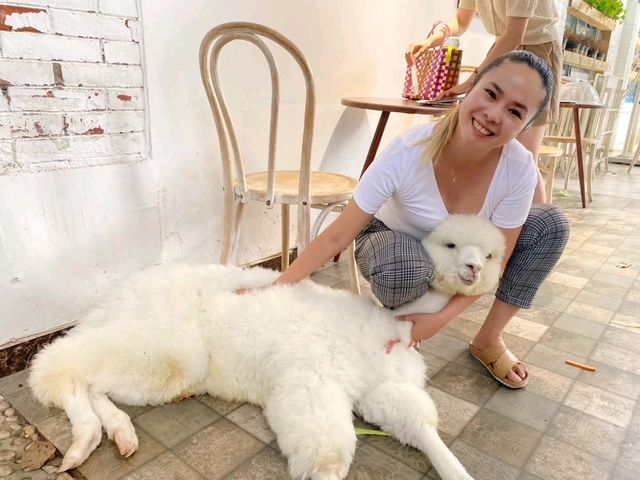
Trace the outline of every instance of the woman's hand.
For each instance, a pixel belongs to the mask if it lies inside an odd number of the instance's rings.
[[[423,54],[426,50],[432,46],[429,39],[425,39],[425,40],[418,42],[413,43],[408,46],[405,55],[405,59],[408,66],[413,65],[415,58]]]
[[[411,340],[412,344],[430,338],[434,335],[448,323],[448,320],[439,312],[434,313],[416,313],[404,315],[399,315],[394,318],[399,321],[408,321],[414,324],[411,331]]]
[[[471,75],[468,79],[456,86],[448,90],[441,92],[436,99],[439,100],[453,98],[463,94],[466,94],[473,86],[475,78],[475,75]]]

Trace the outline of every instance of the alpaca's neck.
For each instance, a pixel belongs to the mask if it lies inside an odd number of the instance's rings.
[[[414,301],[404,305],[397,310],[397,314],[424,313],[431,313],[439,311],[447,304],[453,295],[434,286],[430,287],[426,294]]]

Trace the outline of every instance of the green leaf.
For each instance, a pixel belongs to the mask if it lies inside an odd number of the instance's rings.
[[[378,436],[382,436],[391,437],[391,434],[388,433],[380,430],[376,430],[363,428],[355,428],[356,435],[363,435]]]

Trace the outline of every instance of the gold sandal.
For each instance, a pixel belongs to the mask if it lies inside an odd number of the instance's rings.
[[[528,383],[529,378],[527,369],[525,364],[520,361],[508,348],[497,345],[487,347],[481,350],[476,347],[470,341],[469,346],[469,353],[485,367],[492,377],[505,386],[512,389],[517,389],[525,387]],[[514,365],[521,365],[525,371],[525,378],[519,382],[514,382],[505,376],[512,370]]]

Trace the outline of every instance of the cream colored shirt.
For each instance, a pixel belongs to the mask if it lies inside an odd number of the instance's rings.
[[[554,0],[460,0],[458,8],[477,11],[486,30],[492,35],[499,36],[505,32],[507,16],[529,18],[522,45],[535,45],[554,41],[559,42],[561,37],[558,22],[559,18]]]

